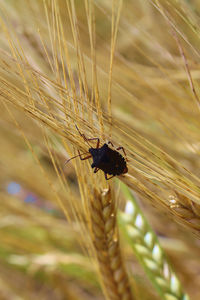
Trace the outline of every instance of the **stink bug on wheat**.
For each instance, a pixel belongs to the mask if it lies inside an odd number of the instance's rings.
[[[105,179],[108,180],[117,175],[119,175],[124,174],[128,172],[127,164],[126,163],[127,159],[122,156],[118,151],[118,150],[122,150],[126,158],[126,154],[123,147],[119,147],[115,150],[112,149],[107,145],[110,144],[114,147],[112,143],[112,142],[105,143],[102,147],[99,147],[100,143],[100,139],[98,138],[86,138],[86,136],[80,132],[77,126],[76,127],[79,133],[88,144],[90,147],[87,153],[82,153],[82,154],[78,151],[79,155],[73,157],[66,161],[67,164],[71,159],[77,158],[75,157],[80,157],[81,160],[85,160],[91,158],[93,158],[93,162],[91,166],[93,169],[94,167],[94,173],[98,172],[99,170],[103,171],[105,175]],[[93,141],[91,140],[95,140],[97,141],[96,148],[91,147],[89,143],[89,141]],[[82,155],[85,154],[90,154],[83,158]],[[108,179],[108,175],[112,175],[109,177]]]

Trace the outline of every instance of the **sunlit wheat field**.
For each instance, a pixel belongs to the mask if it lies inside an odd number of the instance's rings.
[[[47,300],[200,300],[200,91],[199,87],[200,73],[200,1],[128,0],[25,0],[1,0],[0,8],[0,194],[0,300],[38,299]],[[128,171],[108,179],[103,170],[90,167],[93,161],[88,149],[97,147],[97,137],[101,147],[106,143],[123,157]]]

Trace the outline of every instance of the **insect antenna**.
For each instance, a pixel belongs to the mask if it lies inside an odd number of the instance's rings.
[[[64,167],[65,167],[68,162],[73,159],[79,157],[81,157],[81,155],[89,153],[88,150],[87,152],[79,154],[65,161],[63,168]]]
[[[88,141],[88,139],[84,136],[86,135],[82,134],[76,124],[75,125],[75,126],[80,135],[89,146],[90,148],[91,146]]]

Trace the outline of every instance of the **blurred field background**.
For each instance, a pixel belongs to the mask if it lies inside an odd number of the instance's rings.
[[[200,92],[199,87],[200,67],[200,5],[199,1],[126,0],[122,1],[86,0],[48,0],[38,1],[9,0],[0,2],[0,142],[0,300],[39,299],[66,300],[134,299],[141,300],[161,299],[172,300],[200,300],[200,178]],[[127,200],[120,187],[119,181],[123,182],[132,190],[141,210],[153,229],[180,283],[181,289],[188,294],[188,299],[180,292],[165,292],[165,298],[161,297],[134,254],[117,221],[117,214],[125,209]],[[88,145],[76,130],[75,125],[88,137],[99,137],[102,144],[110,139],[114,145],[125,147],[128,159],[128,174],[106,181],[102,171],[94,175],[90,165],[92,161],[81,161],[77,158],[65,165],[66,160],[79,153],[88,151]],[[164,272],[163,290],[171,277]]]

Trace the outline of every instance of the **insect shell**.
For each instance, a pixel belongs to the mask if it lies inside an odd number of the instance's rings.
[[[126,157],[126,154],[123,147],[119,147],[115,150],[110,148],[108,144],[111,144],[114,148],[114,146],[111,141],[106,144],[106,143],[101,147],[99,147],[100,143],[100,139],[98,138],[86,138],[86,136],[80,132],[80,131],[76,125],[75,125],[77,130],[84,140],[90,146],[89,141],[93,141],[95,140],[97,141],[96,148],[90,147],[88,151],[88,152],[82,154],[78,151],[79,155],[77,155],[68,160],[67,160],[65,164],[69,162],[72,158],[73,159],[79,156],[81,160],[85,160],[91,158],[93,158],[93,162],[91,166],[93,169],[94,167],[94,173],[98,172],[99,170],[103,171],[105,175],[105,179],[108,180],[117,175],[119,175],[127,173],[128,171],[126,160],[117,150],[122,150]],[[90,154],[83,158],[82,155],[86,154]],[[108,175],[112,175],[109,177],[108,179]]]
[[[106,180],[108,180],[117,175],[119,175],[124,174],[128,172],[128,170],[125,158],[116,150],[111,149],[108,145],[109,144],[104,144],[102,147],[98,148],[90,148],[89,151],[93,160],[91,167],[94,168],[94,173],[96,173],[99,169],[103,171],[104,171],[105,176]],[[112,176],[108,178],[107,174],[108,175],[112,175]]]

